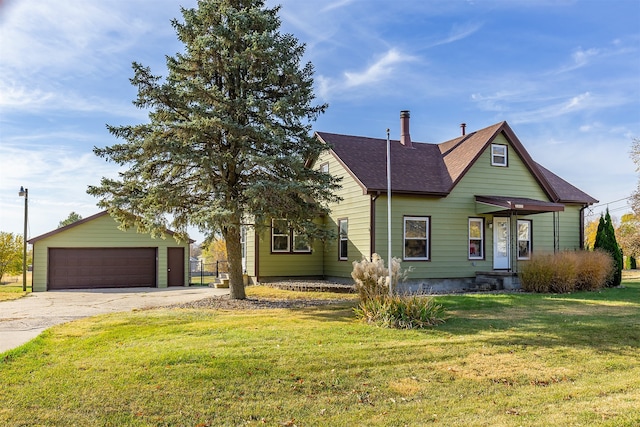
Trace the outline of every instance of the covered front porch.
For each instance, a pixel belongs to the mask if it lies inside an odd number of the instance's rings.
[[[488,223],[493,235],[493,271],[477,273],[476,282],[501,286],[505,289],[517,285],[518,262],[530,259],[533,248],[532,233],[532,221],[524,218],[533,215],[547,213],[552,214],[553,246],[554,252],[559,251],[560,244],[559,212],[564,211],[565,206],[563,204],[519,197],[475,195],[476,213],[486,215],[493,215],[492,221]]]

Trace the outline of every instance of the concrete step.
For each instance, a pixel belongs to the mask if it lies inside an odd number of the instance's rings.
[[[218,278],[213,282],[209,285],[210,287],[221,288],[229,288],[229,284],[230,280],[228,278],[224,278],[220,277],[221,278]]]

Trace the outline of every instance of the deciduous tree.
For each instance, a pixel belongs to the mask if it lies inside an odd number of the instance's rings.
[[[4,232],[0,232],[0,283],[5,274],[16,274],[22,272],[23,250],[23,237],[19,235],[15,235],[12,233]]]
[[[129,168],[116,179],[103,178],[99,186],[90,186],[88,192],[99,198],[99,206],[107,209],[120,224],[159,235],[168,227],[176,232],[175,237],[185,239],[188,225],[193,225],[210,237],[220,232],[226,243],[230,273],[231,298],[245,298],[242,276],[240,230],[245,220],[257,225],[266,224],[271,217],[288,219],[296,230],[312,238],[325,238],[330,232],[315,224],[312,219],[328,210],[327,203],[336,199],[333,193],[339,183],[328,174],[309,168],[309,162],[327,147],[311,136],[311,123],[326,109],[326,105],[314,105],[312,64],[301,65],[305,48],[293,35],[280,33],[279,7],[267,8],[263,0],[200,0],[196,9],[181,9],[184,21],[172,20],[178,38],[184,45],[184,52],[166,58],[167,78],[152,74],[149,68],[137,63],[133,64],[134,76],[131,81],[139,90],[135,105],[149,110],[149,122],[137,125],[108,126],[109,132],[125,142],[93,150],[99,156]]]
[[[584,247],[587,249],[593,249],[594,247],[595,240],[597,233],[599,222],[598,220],[590,220],[586,225],[584,231]]]
[[[630,213],[622,216],[620,221],[620,225],[616,229],[616,236],[620,246],[626,256],[630,257],[632,256],[636,258],[640,256],[640,215]]]

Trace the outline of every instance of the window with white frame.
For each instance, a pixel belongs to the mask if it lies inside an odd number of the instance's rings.
[[[271,234],[272,244],[272,252],[277,253],[311,253],[311,248],[308,237],[303,234],[293,231],[288,221],[284,219],[274,219],[272,222]]]
[[[328,162],[320,165],[320,171],[324,173],[328,173],[329,171],[329,164]]]
[[[403,260],[429,260],[429,217],[404,217],[404,247]]]
[[[506,145],[498,144],[491,144],[491,166],[498,166],[507,167],[507,151],[508,147]]]
[[[247,232],[246,226],[242,225],[240,229],[240,239],[242,255],[242,258],[246,258],[247,250],[246,246]]]
[[[312,251],[307,236],[300,234],[294,231],[293,234],[293,252],[302,253],[306,253]]]
[[[288,221],[284,219],[272,219],[272,252],[290,252],[290,231]]]
[[[348,260],[348,219],[338,219],[339,233],[339,260]]]
[[[468,259],[484,259],[484,218],[469,218],[468,227],[469,244],[469,248]]]
[[[531,258],[531,249],[532,245],[531,238],[531,220],[517,220],[517,230],[518,260],[527,260]]]

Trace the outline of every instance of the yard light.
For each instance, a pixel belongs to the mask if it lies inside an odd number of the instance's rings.
[[[27,234],[28,212],[28,190],[21,186],[19,193],[19,196],[25,198],[24,219],[23,252],[23,292],[26,292],[27,259]]]

